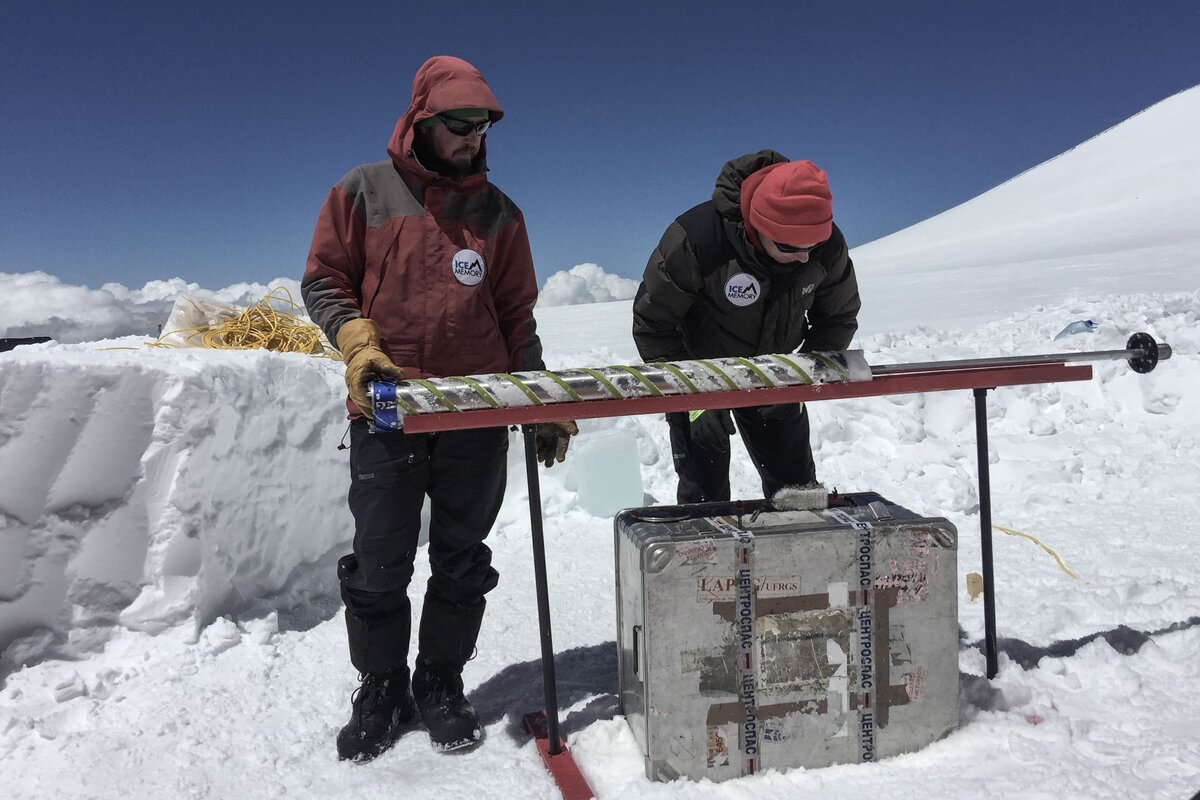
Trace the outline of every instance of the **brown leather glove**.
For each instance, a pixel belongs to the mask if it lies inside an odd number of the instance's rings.
[[[380,334],[376,322],[365,318],[357,318],[343,324],[337,335],[337,344],[346,365],[345,380],[351,400],[369,418],[374,418],[367,385],[370,381],[380,379],[403,380],[404,374],[380,348]]]
[[[564,421],[560,422],[538,423],[535,434],[536,451],[538,461],[542,462],[547,468],[552,467],[555,461],[560,463],[564,461],[569,444],[570,437],[578,434],[578,427],[574,421]]]

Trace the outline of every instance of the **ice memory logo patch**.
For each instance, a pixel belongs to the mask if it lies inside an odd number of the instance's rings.
[[[486,273],[486,265],[482,256],[474,250],[464,249],[457,252],[453,257],[451,266],[455,278],[461,283],[468,286],[478,285],[484,278]]]
[[[747,273],[738,273],[731,277],[725,285],[725,294],[728,300],[736,306],[743,307],[753,304],[759,299],[761,288],[758,280]]]

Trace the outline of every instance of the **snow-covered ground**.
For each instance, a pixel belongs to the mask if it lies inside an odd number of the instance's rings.
[[[1194,665],[1200,661],[1200,326],[1200,178],[1200,90],[1194,88],[953,211],[855,251],[864,301],[863,349],[870,364],[1116,348],[1141,329],[1174,346],[1176,356],[1148,375],[1135,375],[1121,362],[1098,362],[1091,382],[1005,388],[988,395],[994,523],[1032,535],[1056,552],[1077,580],[1030,540],[995,532],[1000,673],[984,680],[982,604],[966,594],[966,574],[980,570],[972,393],[956,392],[810,404],[819,477],[840,491],[875,491],[918,512],[947,517],[959,527],[962,727],[923,751],[873,764],[767,773],[720,784],[647,782],[638,746],[616,707],[614,588],[611,518],[589,514],[578,500],[574,461],[541,473],[561,715],[576,759],[600,798],[918,797],[1039,798],[1187,798],[1200,789],[1200,701]],[[355,686],[331,564],[350,539],[339,364],[299,355],[147,349],[144,337],[22,348],[0,355],[0,763],[4,798],[460,797],[555,798],[558,792],[515,720],[542,703],[524,465],[513,441],[508,496],[490,540],[502,578],[490,601],[478,652],[464,675],[489,734],[482,748],[462,755],[436,756],[419,730],[369,766],[338,763],[333,744]],[[550,368],[635,362],[628,301],[538,309]],[[662,503],[675,496],[665,425],[657,416],[583,422],[579,445],[615,429],[635,436],[645,494]],[[24,309],[26,332],[40,306],[36,288],[12,295],[22,276],[8,276],[4,309]],[[757,475],[735,458],[734,494],[757,497]],[[1094,319],[1097,332],[1053,340],[1067,322]],[[420,557],[415,587],[429,575]]]

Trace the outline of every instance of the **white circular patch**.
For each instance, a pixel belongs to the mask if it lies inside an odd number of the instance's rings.
[[[474,250],[464,249],[457,252],[453,257],[451,267],[455,278],[464,285],[473,286],[478,284],[484,279],[486,272],[486,265],[482,256]]]
[[[725,285],[725,294],[728,300],[735,305],[741,307],[749,306],[758,300],[761,292],[760,283],[756,278],[746,273],[738,273],[730,278]]]

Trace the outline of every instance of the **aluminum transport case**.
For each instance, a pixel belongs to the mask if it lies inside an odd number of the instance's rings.
[[[615,520],[620,703],[645,757],[647,775],[656,781],[686,777],[720,781],[763,770],[862,762],[916,750],[947,734],[958,725],[957,531],[946,519],[919,516],[872,493],[827,496],[823,489],[811,493],[803,510],[778,511],[763,500],[622,510]]]

